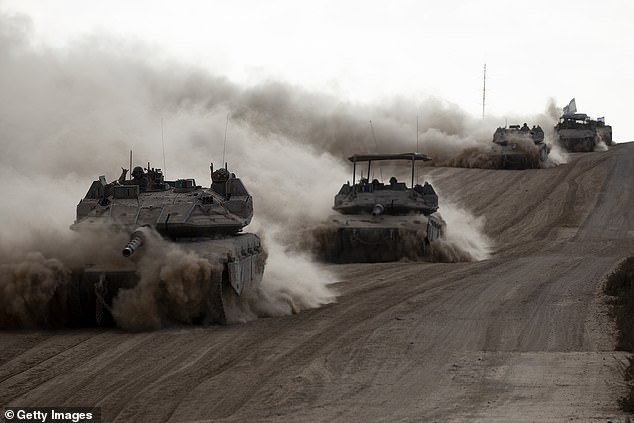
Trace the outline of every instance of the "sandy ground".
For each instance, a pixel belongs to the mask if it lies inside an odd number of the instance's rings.
[[[634,143],[618,145],[605,152],[572,155],[569,164],[550,169],[513,171],[443,168],[430,169],[431,178],[441,194],[486,219],[485,231],[495,242],[494,258],[476,263],[401,263],[327,266],[340,277],[338,303],[295,315],[221,327],[182,327],[135,335],[115,330],[24,331],[0,333],[0,405],[27,406],[102,406],[105,421],[241,422],[248,421],[374,421],[501,422],[624,421],[616,403],[625,388],[621,378],[628,354],[614,351],[614,332],[600,288],[605,276],[621,259],[634,254]]]

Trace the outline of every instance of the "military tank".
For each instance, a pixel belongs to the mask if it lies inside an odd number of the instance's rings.
[[[586,113],[577,113],[576,101],[574,97],[563,109],[563,113],[554,129],[561,145],[570,152],[592,152],[602,142],[607,146],[612,145],[612,130],[611,126],[605,124],[605,119],[602,117],[595,120],[591,119]]]
[[[444,221],[438,216],[432,214],[438,210],[438,197],[432,186],[426,182],[422,185],[416,184],[414,175],[416,162],[432,160],[429,156],[419,153],[404,153],[400,154],[356,154],[348,158],[353,164],[352,181],[356,180],[357,164],[367,162],[367,175],[371,175],[372,163],[379,161],[390,161],[405,162],[411,165],[411,184],[408,188],[405,182],[399,182],[395,176],[390,177],[387,183],[361,176],[360,180],[352,185],[349,182],[343,185],[335,197],[333,209],[339,213],[328,218],[327,222],[316,231],[319,245],[317,253],[323,260],[339,263],[362,262],[381,262],[396,261],[404,258],[416,260],[424,258],[429,244],[443,237]]]
[[[211,164],[211,185],[208,189],[197,185],[194,179],[180,179],[166,182],[160,169],[149,168],[144,169],[138,165],[132,172],[132,179],[126,179],[127,170],[123,169],[121,178],[108,184],[103,176],[93,182],[84,198],[78,203],[76,220],[70,229],[93,233],[104,228],[129,234],[129,242],[121,246],[121,255],[126,258],[123,265],[102,263],[86,264],[83,268],[74,270],[68,293],[68,302],[73,321],[79,325],[114,325],[111,308],[116,297],[121,291],[134,288],[139,281],[139,273],[134,260],[151,249],[151,236],[173,243],[209,262],[218,271],[212,273],[204,287],[204,305],[193,319],[193,323],[227,323],[224,300],[229,296],[239,296],[257,287],[262,278],[266,257],[260,238],[254,234],[240,232],[250,223],[253,213],[253,200],[240,179],[225,167],[215,170]],[[159,286],[165,288],[171,280],[161,280]]]
[[[592,152],[599,143],[604,142],[607,146],[612,145],[612,127],[605,124],[604,118],[594,120],[583,113],[571,113],[562,115],[558,123],[555,127],[555,131],[563,147],[570,152]]]
[[[543,129],[539,125],[529,128],[525,122],[521,127],[518,125],[511,125],[507,128],[498,127],[493,136],[493,141],[494,145],[490,155],[495,167],[505,169],[525,169],[542,167],[548,158],[550,148],[544,141],[545,137]]]

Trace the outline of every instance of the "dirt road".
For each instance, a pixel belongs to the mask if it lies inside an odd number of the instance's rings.
[[[341,294],[337,303],[296,315],[222,327],[176,328],[137,335],[110,330],[0,332],[0,404],[20,406],[102,406],[105,421],[243,422],[248,421],[439,421],[525,422],[572,421],[623,421],[616,402],[623,391],[622,374],[627,355],[614,351],[613,331],[600,290],[602,279],[622,258],[634,254],[634,143],[617,145],[606,152],[573,155],[568,164],[551,169],[516,171],[440,168],[429,171],[440,193],[486,219],[485,231],[495,242],[494,258],[476,263],[403,263],[329,266],[342,280],[336,287]]]

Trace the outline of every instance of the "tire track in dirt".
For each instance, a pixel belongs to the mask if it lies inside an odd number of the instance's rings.
[[[73,368],[74,364],[67,359],[73,355],[84,353],[89,357],[97,354],[104,343],[94,343],[98,335],[84,333],[77,335],[66,333],[59,336],[54,335],[31,349],[22,356],[17,357],[0,367],[0,374],[2,378],[0,382],[0,403],[9,404],[21,390],[26,391],[32,390],[61,375]]]
[[[324,327],[323,320],[329,320],[327,316],[316,322],[320,327],[316,335],[301,339],[294,348],[276,354],[277,359],[263,361],[246,345],[243,352],[236,361],[219,367],[203,367],[191,365],[176,372],[168,373],[135,396],[135,402],[141,405],[145,402],[143,398],[150,398],[160,393],[162,398],[171,398],[175,391],[190,392],[202,383],[206,385],[206,392],[219,392],[226,384],[225,371],[236,371],[240,364],[258,362],[257,370],[242,369],[240,373],[252,373],[249,379],[271,381],[280,377],[285,380],[287,369],[283,363],[293,363],[291,367],[297,370],[309,365],[315,355],[322,356],[338,349],[357,337],[356,332],[365,330],[361,323],[371,317],[370,315],[354,316],[359,312],[352,305],[345,313]],[[223,397],[218,403],[223,407],[213,409],[213,414],[219,418],[231,416],[255,396],[262,387],[247,385],[231,392],[228,398]],[[376,311],[370,314],[378,316],[392,308],[403,300],[396,299],[391,303],[386,303],[384,291],[391,288],[390,283],[369,292],[375,299]],[[270,341],[254,337],[252,342],[265,350],[275,350]],[[126,409],[119,411],[118,415],[122,420],[139,415],[140,411]],[[212,357],[198,360],[201,363],[215,362]],[[404,295],[406,299],[412,295],[408,292]],[[312,316],[308,312],[307,316],[312,322]],[[426,290],[422,286],[415,290]],[[221,339],[216,342],[225,342]],[[216,383],[213,379],[219,379]]]

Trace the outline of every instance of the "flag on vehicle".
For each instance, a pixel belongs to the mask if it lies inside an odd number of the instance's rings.
[[[568,105],[563,108],[563,113],[564,115],[568,115],[575,114],[577,111],[575,98],[573,98],[569,103]]]

